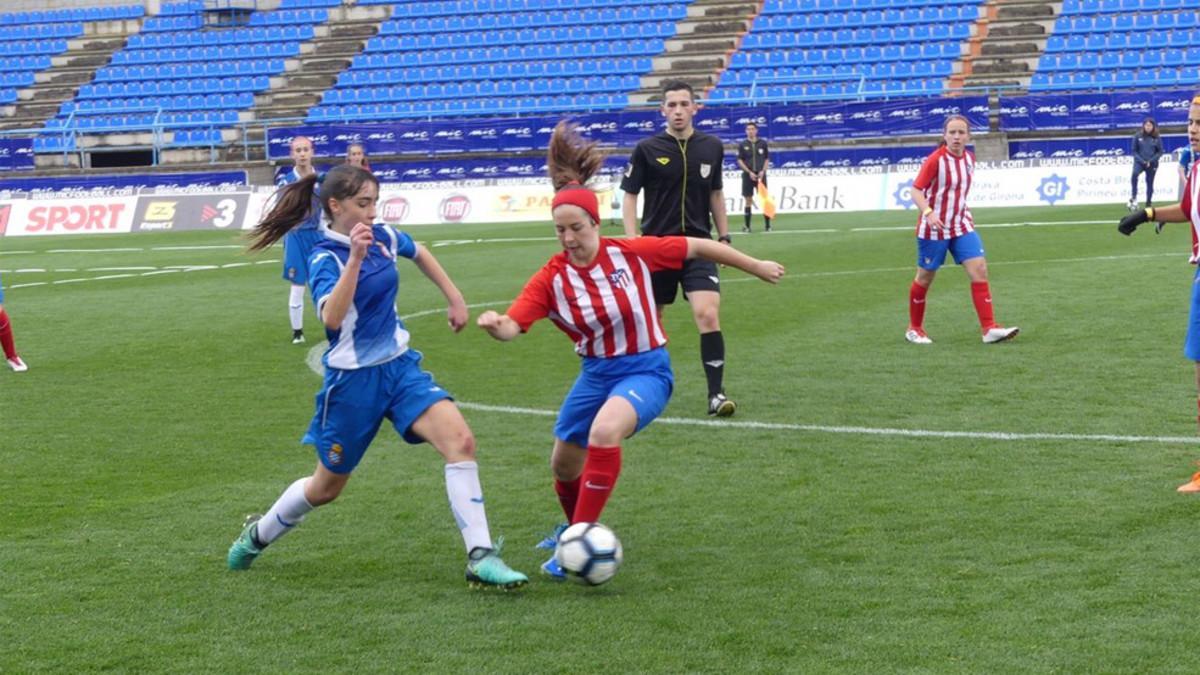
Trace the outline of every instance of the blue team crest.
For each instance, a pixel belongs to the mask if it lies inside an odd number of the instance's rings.
[[[334,443],[327,452],[327,458],[330,465],[334,466],[341,465],[343,449],[340,444]]]
[[[614,287],[619,288],[625,288],[631,283],[631,279],[626,269],[622,268],[608,274],[609,283]]]

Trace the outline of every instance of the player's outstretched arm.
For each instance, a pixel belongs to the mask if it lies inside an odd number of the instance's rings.
[[[703,258],[721,264],[738,268],[769,283],[777,283],[783,276],[785,272],[784,266],[776,262],[756,259],[729,246],[707,239],[686,237],[688,248],[687,258]]]
[[[491,309],[482,313],[477,319],[477,325],[494,338],[501,341],[510,341],[516,338],[520,333],[520,327],[517,322],[505,314],[499,314]]]
[[[1179,204],[1159,208],[1149,207],[1131,213],[1122,218],[1118,226],[1118,232],[1129,237],[1141,224],[1151,221],[1168,222],[1188,222],[1188,218]]]
[[[413,261],[420,271],[435,284],[445,297],[448,303],[447,315],[450,328],[455,332],[461,331],[465,326],[469,318],[469,313],[461,293],[432,253],[421,244],[416,244],[417,254]]]

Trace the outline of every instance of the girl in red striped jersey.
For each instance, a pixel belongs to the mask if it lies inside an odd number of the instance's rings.
[[[673,388],[673,375],[664,345],[667,341],[655,309],[650,273],[664,269],[680,269],[686,259],[699,257],[740,269],[772,284],[783,276],[785,267],[775,262],[758,260],[713,240],[689,237],[644,237],[620,240],[601,237],[597,195],[585,185],[604,161],[594,142],[583,142],[573,126],[564,122],[556,126],[549,144],[548,163],[551,180],[557,192],[552,203],[553,224],[563,250],[551,258],[529,281],[505,314],[487,310],[477,320],[478,325],[499,341],[508,341],[527,331],[538,319],[548,318],[571,339],[582,360],[581,372],[563,403],[554,430],[551,466],[560,503],[569,522],[597,522],[617,479],[621,463],[620,443],[650,423],[665,407]],[[563,577],[552,556],[542,569],[556,579]]]
[[[966,147],[970,137],[968,120],[959,114],[946,119],[943,130],[943,139],[938,148],[924,161],[912,187],[912,199],[921,214],[917,224],[917,274],[910,288],[909,300],[910,320],[905,336],[907,341],[917,344],[932,344],[923,327],[927,292],[948,252],[964,268],[971,282],[971,294],[980,323],[983,343],[997,343],[1013,338],[1020,332],[1016,327],[1002,327],[995,323],[982,242],[974,227],[973,218],[966,204],[974,169],[974,156]]]

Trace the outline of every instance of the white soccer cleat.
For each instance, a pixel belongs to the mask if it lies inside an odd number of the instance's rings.
[[[905,338],[909,343],[925,345],[934,343],[921,328],[908,328],[905,334]]]
[[[982,340],[984,344],[993,344],[1009,340],[1017,336],[1019,332],[1019,327],[997,327],[989,328],[983,335]]]
[[[7,363],[14,372],[24,372],[28,370],[28,367],[19,356],[15,356],[7,359]]]

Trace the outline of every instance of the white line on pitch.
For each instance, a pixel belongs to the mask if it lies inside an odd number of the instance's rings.
[[[949,431],[914,429],[819,425],[740,421],[720,421],[714,420],[664,417],[655,420],[656,424],[749,430],[782,431],[792,431],[849,435],[894,436],[918,438],[948,438],[1007,441],[1040,441],[1044,440],[1127,443],[1154,443],[1195,445],[1196,437],[1180,436],[1150,436],[1099,434],[1038,433],[967,431]],[[558,413],[552,410],[492,405],[455,401],[460,408],[471,410],[543,417],[555,417]]]
[[[161,251],[174,251],[197,250],[232,249],[239,249],[244,247],[240,245],[194,245],[192,246],[165,246],[151,247],[150,250]]]
[[[52,249],[45,251],[48,253],[85,253],[83,254],[96,253],[127,252],[136,252],[146,250],[139,247],[127,247],[123,248],[84,249]]]
[[[1112,224],[1117,220],[1086,220],[1084,221],[1042,221],[995,223],[975,223],[976,227],[985,229],[998,228],[1027,227],[1025,226],[1041,227],[1071,225],[1106,224]],[[868,227],[851,228],[850,231],[857,232],[892,231],[914,230],[916,225],[908,225],[904,226]]]

